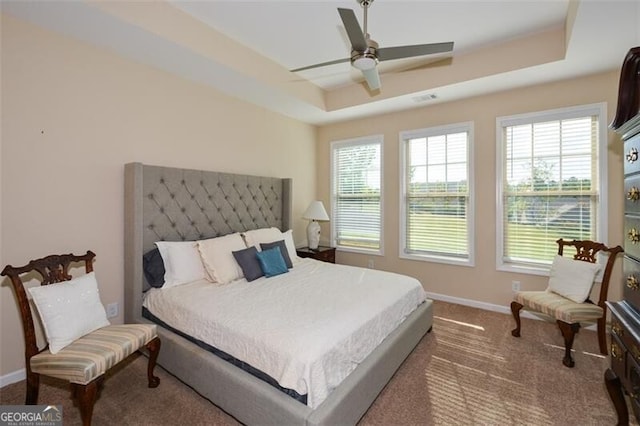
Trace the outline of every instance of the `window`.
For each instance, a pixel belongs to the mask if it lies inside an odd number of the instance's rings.
[[[382,135],[335,142],[331,143],[331,210],[332,238],[335,246],[342,250],[353,251],[364,251],[370,253],[382,254]]]
[[[603,179],[606,175],[606,126],[603,122],[606,116],[605,104],[598,104],[530,114],[497,118],[498,207],[497,216],[498,241],[497,246],[497,265],[499,269],[524,271],[528,268],[532,273],[542,273],[547,270],[557,250],[555,242],[558,238],[571,239],[586,239],[606,242],[605,214],[607,210]]]
[[[473,265],[473,207],[472,196],[471,147],[473,131],[473,123],[456,124],[400,133],[401,154],[402,192],[400,230],[400,257],[405,258],[427,260],[467,265]]]

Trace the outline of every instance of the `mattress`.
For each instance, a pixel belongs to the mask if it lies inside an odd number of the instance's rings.
[[[200,281],[166,289],[152,289],[145,294],[144,307],[161,321],[178,330],[229,354],[274,378],[281,387],[292,389],[301,395],[307,394],[307,405],[316,408],[337,385],[425,299],[425,293],[418,280],[409,277],[388,272],[320,262],[312,259],[303,259],[285,274],[268,278],[263,277],[251,282],[241,279],[226,285],[218,285]]]

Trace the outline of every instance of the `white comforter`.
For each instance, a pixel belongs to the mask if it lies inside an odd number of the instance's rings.
[[[293,389],[300,394],[307,394],[307,405],[313,408],[318,406],[337,385],[392,331],[425,299],[425,292],[417,280],[406,276],[382,271],[325,263],[309,259],[301,259],[288,273],[269,278],[260,278],[250,283],[242,279],[226,285],[217,285],[202,281],[165,289],[150,289],[144,301],[144,306],[158,318],[175,328],[234,356],[273,377],[283,387]]]

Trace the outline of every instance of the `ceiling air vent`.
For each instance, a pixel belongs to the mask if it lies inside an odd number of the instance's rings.
[[[437,95],[433,93],[428,93],[430,94],[426,94],[414,97],[413,100],[417,103],[425,102],[436,99],[437,97]]]

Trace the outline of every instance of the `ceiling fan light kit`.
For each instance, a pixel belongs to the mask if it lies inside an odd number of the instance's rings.
[[[354,67],[362,71],[372,69],[376,67],[378,63],[378,59],[375,53],[375,49],[371,49],[373,50],[368,50],[363,53],[359,52],[352,52],[351,63]]]
[[[338,8],[338,12],[341,18],[351,44],[351,57],[298,68],[290,71],[295,72],[349,61],[353,67],[361,71],[370,90],[378,90],[381,86],[377,65],[381,61],[400,59],[439,53],[449,52],[453,50],[453,42],[398,46],[385,48],[379,48],[378,43],[371,39],[367,31],[368,9],[374,0],[358,0],[364,10],[363,28],[361,28],[353,10],[349,9]]]

